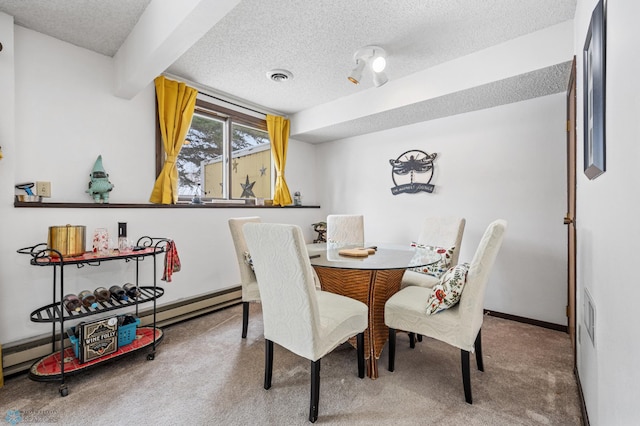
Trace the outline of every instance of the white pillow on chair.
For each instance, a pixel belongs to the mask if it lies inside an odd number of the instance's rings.
[[[469,263],[464,263],[452,267],[442,275],[438,284],[433,287],[427,299],[427,305],[426,314],[429,315],[435,314],[443,310],[450,308],[459,302],[466,281],[467,273],[469,269]]]
[[[250,254],[248,251],[244,251],[243,253],[245,265],[246,263],[251,269],[251,270],[255,272],[254,269],[253,262]]]

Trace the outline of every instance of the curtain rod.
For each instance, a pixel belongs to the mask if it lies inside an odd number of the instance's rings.
[[[181,81],[195,88],[198,92],[198,93],[229,104],[260,114],[265,115],[269,114],[283,116],[288,119],[286,114],[258,106],[234,97],[234,96],[218,92],[206,86],[170,73],[165,72],[161,74],[175,80]]]
[[[250,108],[246,106],[237,104],[226,99],[223,99],[205,92],[198,90],[198,93],[209,97],[218,100],[238,107],[241,108],[266,116],[266,113]]]

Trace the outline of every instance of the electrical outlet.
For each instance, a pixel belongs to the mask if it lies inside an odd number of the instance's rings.
[[[51,183],[49,182],[36,182],[36,195],[44,197],[51,197]]]

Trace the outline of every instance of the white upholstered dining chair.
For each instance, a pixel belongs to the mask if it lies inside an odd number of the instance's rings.
[[[426,315],[432,289],[418,286],[408,286],[393,295],[385,304],[385,323],[389,328],[389,371],[394,371],[396,330],[404,330],[440,340],[461,350],[461,358],[463,385],[466,403],[472,404],[470,376],[469,353],[475,351],[478,370],[484,371],[481,343],[481,330],[484,314],[483,310],[486,285],[506,230],[506,221],[500,219],[491,223],[486,230],[469,265],[465,283],[461,293],[459,302],[451,307],[431,315]]]
[[[421,232],[416,243],[420,245],[443,248],[450,257],[441,261],[442,267],[445,271],[448,267],[457,265],[465,226],[466,222],[465,218],[455,217],[427,217],[423,223]],[[407,270],[404,275],[401,284],[401,288],[411,285],[415,285],[430,288],[439,282],[439,277],[427,273],[417,272],[413,270]]]
[[[366,305],[353,299],[324,291],[316,290],[308,253],[300,227],[293,225],[247,223],[243,228],[248,247],[251,253],[261,295],[265,342],[265,368],[264,389],[270,389],[272,381],[273,357],[273,342],[294,353],[311,361],[311,393],[309,419],[312,423],[317,420],[320,388],[320,359],[351,337],[357,336],[357,360],[359,377],[364,378],[364,332],[368,323],[368,309]]]
[[[260,302],[260,294],[254,271],[252,269],[249,262],[249,254],[243,233],[242,226],[246,223],[252,222],[257,223],[261,222],[261,217],[250,217],[230,218],[228,221],[234,245],[241,278],[241,282],[243,309],[242,338],[246,338],[248,326],[250,302]]]
[[[340,248],[346,246],[364,246],[364,220],[363,215],[344,215],[327,215],[327,230],[326,235],[328,248]]]

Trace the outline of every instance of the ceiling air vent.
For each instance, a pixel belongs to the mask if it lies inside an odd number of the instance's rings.
[[[293,78],[293,77],[292,73],[286,70],[280,69],[273,69],[275,70],[268,71],[267,74],[267,78],[278,83],[285,82]]]

